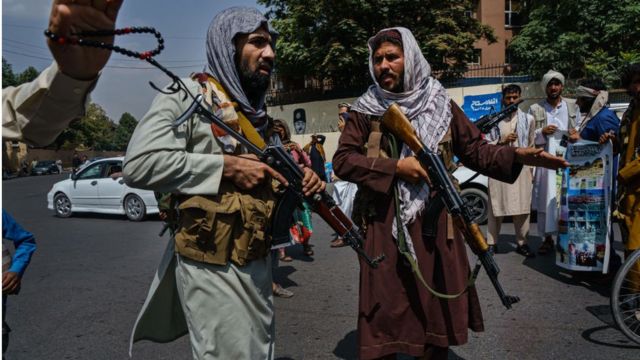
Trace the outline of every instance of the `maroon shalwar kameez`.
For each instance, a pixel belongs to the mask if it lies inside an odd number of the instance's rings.
[[[361,113],[353,113],[341,136],[339,147],[333,159],[334,171],[342,179],[367,187],[376,192],[375,207],[376,216],[368,223],[364,250],[371,255],[385,254],[386,258],[376,270],[361,262],[358,325],[359,353],[360,359],[373,359],[396,353],[403,353],[413,356],[423,356],[426,348],[432,346],[445,347],[467,343],[468,329],[483,331],[483,321],[476,289],[472,287],[457,299],[447,300],[436,298],[414,277],[410,268],[398,252],[392,233],[395,209],[392,195],[397,159],[367,158],[364,154],[363,149],[371,130],[369,121]],[[439,215],[437,237],[423,240],[422,233],[423,214],[407,227],[414,245],[422,274],[429,285],[440,292],[458,293],[466,286],[470,269],[464,241],[456,230],[454,240],[447,240],[446,215],[444,211]],[[454,152],[467,167],[505,182],[514,182],[523,166],[515,162],[515,148],[508,146],[493,146],[482,140],[480,132],[467,118],[457,105],[451,101],[453,118],[450,125]],[[385,140],[381,146],[389,148]]]

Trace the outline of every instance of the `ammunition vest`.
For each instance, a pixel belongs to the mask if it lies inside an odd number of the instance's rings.
[[[175,226],[175,251],[185,257],[202,262],[219,265],[225,265],[230,261],[237,265],[242,266],[253,260],[266,257],[270,253],[271,239],[267,234],[276,199],[274,188],[268,183],[251,190],[241,190],[232,183],[222,179],[217,195],[172,195],[175,201],[174,209],[177,213]],[[226,124],[239,132],[238,117],[245,116],[235,109],[235,103],[231,102],[222,86],[210,77],[200,74],[193,76],[193,79],[200,82],[206,103]],[[239,150],[236,141],[212,124],[212,133],[222,143],[226,153],[238,153]]]

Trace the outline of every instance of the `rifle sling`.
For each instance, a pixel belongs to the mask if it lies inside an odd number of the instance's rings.
[[[255,128],[248,118],[244,115],[242,111],[238,109],[238,104],[235,102],[231,102],[233,105],[237,115],[238,119],[238,124],[245,138],[253,144],[261,149],[265,149],[267,145],[265,141]],[[208,80],[222,93],[229,98],[229,97],[223,86],[214,78],[208,75]]]
[[[460,292],[452,294],[447,294],[440,292],[429,286],[423,276],[418,263],[417,257],[414,259],[409,250],[407,244],[400,214],[400,201],[398,187],[394,185],[394,192],[395,218],[397,226],[397,246],[400,253],[409,264],[415,276],[424,287],[433,295],[438,298],[445,299],[455,299],[459,297],[467,291],[469,287],[473,286],[477,277],[477,271],[470,272],[470,275],[466,285]],[[388,133],[391,151],[391,157],[395,159],[399,158],[397,147],[397,142],[393,134]],[[441,208],[440,206],[436,205],[436,208]],[[440,214],[436,214],[434,217],[438,216]]]

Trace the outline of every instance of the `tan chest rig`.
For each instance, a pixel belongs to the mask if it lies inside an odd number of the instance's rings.
[[[376,215],[377,194],[372,190],[363,186],[359,186],[354,200],[353,217],[354,222],[365,234],[367,229],[367,225]],[[389,158],[389,150],[383,148],[382,140],[385,135],[381,130],[381,123],[380,118],[367,115],[371,127],[367,143],[365,145],[363,151],[368,158]],[[453,160],[454,157],[451,131],[450,127],[447,132],[438,145],[438,150],[449,173],[453,173],[457,167]],[[426,215],[433,221],[423,223],[423,236],[427,236],[432,237],[436,236],[437,227],[437,223],[442,207],[433,207],[433,214]],[[447,238],[452,240],[454,231],[452,218],[448,214],[447,219]],[[457,181],[452,177],[455,186],[460,190]]]
[[[174,195],[178,214],[175,235],[175,249],[181,255],[197,261],[224,266],[230,261],[237,265],[242,266],[253,260],[266,257],[270,252],[271,240],[267,233],[276,200],[276,192],[270,183],[248,191],[240,189],[230,182],[222,180],[217,195]],[[231,127],[238,130],[238,118],[243,115],[229,99],[224,90],[214,79],[199,74],[193,77],[200,82],[206,103]],[[212,125],[213,134],[219,141],[224,142],[228,150],[229,144],[236,145],[233,153],[238,154],[240,150],[234,140],[214,125]]]

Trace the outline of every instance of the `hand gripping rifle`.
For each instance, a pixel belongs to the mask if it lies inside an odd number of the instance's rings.
[[[363,241],[358,229],[349,218],[340,209],[335,203],[332,197],[325,191],[313,195],[309,197],[304,196],[302,189],[303,172],[286,150],[281,146],[267,146],[254,128],[240,125],[247,138],[234,130],[226,124],[218,117],[202,105],[203,97],[201,93],[195,97],[194,101],[184,114],[175,121],[174,126],[183,122],[195,113],[202,116],[216,125],[234,138],[245,147],[247,151],[257,156],[260,160],[280,173],[290,183],[280,198],[274,210],[270,231],[274,243],[280,243],[288,241],[293,211],[303,200],[308,202],[311,206],[312,210],[319,214],[328,225],[349,245],[353,248],[360,257],[370,266],[374,268],[385,258],[384,253],[372,259],[365,253],[362,245]]]
[[[514,112],[518,110],[518,105],[524,101],[522,99],[511,105],[496,113],[484,115],[474,123],[483,134],[488,134],[499,122],[508,117]]]
[[[520,299],[516,296],[506,295],[498,279],[499,269],[492,256],[488,251],[488,246],[485,239],[468,206],[463,201],[456,189],[439,155],[428,149],[417,136],[410,122],[396,104],[392,104],[383,116],[382,123],[387,130],[400,139],[414,152],[422,166],[426,168],[430,181],[437,192],[439,200],[444,203],[456,226],[462,233],[465,240],[471,249],[478,257],[480,264],[476,264],[475,275],[479,270],[480,266],[484,267],[504,306],[508,309]]]

